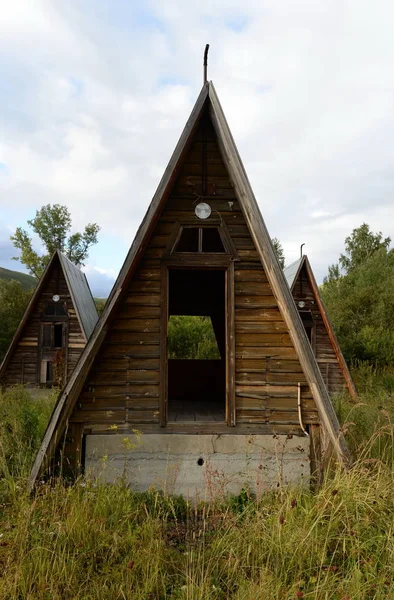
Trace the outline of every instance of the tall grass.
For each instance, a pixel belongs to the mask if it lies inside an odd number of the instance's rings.
[[[3,575],[0,579],[0,597],[12,599],[105,599],[110,598],[207,600],[231,598],[248,600],[281,598],[346,599],[394,598],[393,472],[382,466],[368,470],[360,464],[349,474],[338,473],[315,494],[293,490],[267,495],[259,502],[248,500],[234,510],[229,501],[216,506],[193,508],[176,499],[164,498],[156,492],[135,495],[127,486],[104,486],[80,481],[71,487],[43,485],[32,500],[21,490],[3,510],[0,526],[0,560],[3,566]]]
[[[337,395],[334,399],[334,405],[339,419],[345,430],[348,444],[353,454],[357,458],[379,459],[393,465],[394,457],[394,442],[393,438],[394,418],[394,371],[392,367],[386,367],[378,369],[367,363],[359,362],[352,373],[358,392],[358,401],[351,400],[347,394]]]
[[[32,458],[37,450],[51,414],[56,396],[56,391],[45,390],[35,395],[21,385],[0,393],[0,477],[22,478],[27,476],[32,463]]]
[[[369,407],[357,406],[343,398],[339,399],[341,418],[355,424],[347,426],[353,445],[361,437],[361,448],[354,468],[347,473],[336,469],[316,493],[294,489],[281,489],[255,500],[245,491],[235,498],[224,498],[215,504],[192,507],[183,498],[165,497],[153,490],[139,495],[121,483],[115,486],[80,480],[71,486],[41,484],[33,498],[28,495],[23,484],[32,448],[37,446],[39,429],[45,426],[25,416],[30,409],[34,412],[41,401],[43,410],[47,410],[49,401],[24,399],[20,407],[14,407],[23,417],[19,425],[11,419],[12,407],[7,414],[15,435],[33,434],[16,442],[2,429],[0,466],[3,480],[0,502],[0,598],[10,600],[116,599],[151,600],[263,600],[303,598],[317,600],[374,600],[394,598],[394,466],[388,453],[389,437],[376,428],[375,415],[382,415],[381,430],[391,423],[390,407],[385,407],[389,416],[382,414],[381,399],[391,393],[385,382],[376,382],[372,398],[362,389],[360,403],[371,402]],[[17,400],[22,390],[2,398],[1,407]],[[380,434],[386,445],[376,445]],[[11,467],[3,467],[6,458]]]

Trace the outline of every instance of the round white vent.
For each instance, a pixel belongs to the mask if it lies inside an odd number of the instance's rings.
[[[203,219],[207,219],[211,214],[212,210],[210,206],[206,203],[199,203],[195,208],[195,213],[198,218]]]

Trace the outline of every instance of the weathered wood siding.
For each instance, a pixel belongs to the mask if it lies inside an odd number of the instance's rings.
[[[46,305],[51,302],[54,294],[59,294],[62,303],[66,303],[68,316],[67,325],[68,336],[66,352],[67,368],[67,378],[70,376],[86,344],[85,338],[81,329],[64,275],[59,262],[55,261],[50,273],[46,284],[34,307],[31,315],[24,327],[18,342],[7,364],[2,383],[6,386],[21,384],[38,385],[40,380],[40,344],[41,318],[45,310]]]
[[[293,296],[296,303],[301,300],[305,301],[306,305],[304,310],[311,311],[315,324],[315,353],[318,364],[328,391],[331,393],[342,391],[347,385],[334,348],[321,315],[306,269],[304,264],[293,287]]]
[[[85,424],[85,431],[95,432],[127,429],[132,427],[153,430],[160,428],[159,409],[160,385],[160,317],[162,288],[161,273],[163,256],[177,223],[203,225],[194,214],[196,199],[192,188],[201,189],[202,158],[202,134],[200,128],[196,133],[163,212],[120,306],[109,323],[108,332],[88,375],[85,386],[70,419],[70,424]],[[319,423],[318,414],[288,332],[268,282],[236,197],[218,147],[213,129],[210,122],[206,131],[207,147],[207,183],[210,194],[215,190],[217,195],[209,200],[213,210],[210,223],[224,219],[240,259],[235,265],[235,328],[236,350],[235,373],[236,395],[236,430],[254,428],[270,431],[300,432],[297,407],[298,382],[302,383],[302,407],[304,423]]]

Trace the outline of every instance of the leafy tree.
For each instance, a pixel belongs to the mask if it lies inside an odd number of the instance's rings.
[[[345,239],[345,248],[346,254],[340,254],[339,262],[343,270],[348,273],[360,266],[372,256],[377,250],[382,249],[387,251],[391,241],[389,237],[384,239],[381,232],[374,234],[370,229],[368,224],[364,223],[359,227],[354,229],[351,235]]]
[[[0,361],[3,359],[8,347],[24,313],[31,296],[32,290],[28,291],[24,290],[20,282],[13,280],[4,280],[0,279]]]
[[[278,259],[280,265],[283,270],[285,266],[285,257],[283,248],[278,238],[274,238],[270,241],[272,241],[273,248],[276,255]]]
[[[383,238],[381,233],[373,234],[368,225],[364,224],[345,239],[346,254],[341,254],[340,263],[345,272],[341,275],[338,264],[331,267],[322,287],[321,292],[331,318],[343,352],[347,359],[358,359],[370,361],[377,365],[394,364],[394,251],[388,249],[390,238]]]
[[[70,213],[66,206],[47,204],[37,211],[34,219],[28,220],[28,224],[41,241],[46,253],[41,255],[33,249],[32,239],[26,230],[18,227],[11,239],[15,247],[21,251],[20,257],[13,257],[25,265],[33,276],[40,278],[54,251],[58,249],[63,253],[76,265],[83,265],[88,255],[88,251],[91,246],[97,243],[97,237],[100,227],[94,223],[88,224],[82,233],[70,234],[72,222]]]
[[[176,316],[172,315],[169,321],[168,330],[168,354],[169,358],[180,359],[220,359],[220,355],[210,317],[198,316]]]
[[[324,278],[324,283],[336,281],[340,279],[341,275],[340,268],[338,263],[334,264],[333,264],[328,267],[328,276]]]

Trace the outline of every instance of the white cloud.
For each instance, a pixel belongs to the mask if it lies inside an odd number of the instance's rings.
[[[89,265],[88,265],[82,269],[85,273],[89,283],[92,293],[94,297],[103,298],[108,297],[109,293],[112,288],[118,273],[113,269],[104,269]]]
[[[16,223],[20,209],[33,211],[46,202],[68,204],[77,229],[94,220],[102,225],[102,245],[107,236],[117,236],[130,244],[174,147],[201,85],[203,44],[211,42],[209,68],[271,234],[281,240],[289,262],[297,258],[302,241],[320,280],[342,250],[345,236],[364,221],[390,236],[394,219],[394,114],[394,76],[392,66],[394,59],[394,7],[389,0],[378,0],[372,5],[364,0],[342,2],[274,0],[266,1],[205,0],[188,4],[177,0],[125,3],[38,0],[33,4],[20,0],[4,4],[0,26],[0,70],[3,92],[0,96],[0,162],[7,166],[0,176],[0,204],[14,211]],[[119,265],[124,257],[113,260]]]

